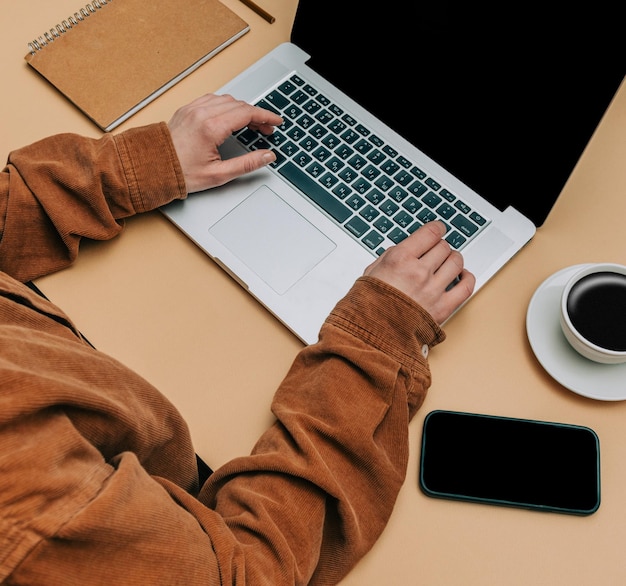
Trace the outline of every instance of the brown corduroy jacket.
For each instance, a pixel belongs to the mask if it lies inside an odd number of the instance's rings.
[[[88,346],[65,313],[21,283],[67,266],[75,259],[81,238],[109,240],[122,230],[123,219],[186,196],[183,176],[166,125],[161,123],[95,139],[69,135],[53,136],[12,153],[0,177],[0,343],[0,584],[90,585],[331,584],[340,580],[371,547],[386,525],[406,473],[409,420],[422,403],[431,380],[427,361],[428,349],[444,339],[444,333],[423,310],[403,294],[375,279],[362,277],[335,308],[321,330],[319,342],[302,349],[277,391],[270,407],[277,420],[258,441],[252,453],[228,462],[199,487],[195,456],[187,426],[175,408],[153,386],[120,363]]]

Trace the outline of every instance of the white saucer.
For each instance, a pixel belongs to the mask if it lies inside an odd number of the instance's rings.
[[[555,380],[568,389],[580,395],[594,399],[608,401],[617,401],[626,399],[626,364],[604,364],[596,363],[581,356],[569,345],[562,332],[559,319],[560,296],[563,288],[571,275],[585,265],[575,265],[561,270],[548,278],[538,287],[529,304],[526,320],[527,335],[533,352],[542,366]]]

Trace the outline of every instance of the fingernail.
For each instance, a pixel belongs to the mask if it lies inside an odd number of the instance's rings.
[[[263,154],[263,161],[266,165],[271,163],[275,161],[276,157],[275,153],[271,152],[270,152]]]

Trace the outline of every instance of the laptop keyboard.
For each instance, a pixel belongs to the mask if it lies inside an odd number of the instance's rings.
[[[245,128],[234,135],[247,149],[271,148],[278,158],[271,166],[285,179],[295,186],[372,253],[380,255],[389,247],[400,242],[422,225],[433,220],[442,220],[447,228],[445,239],[455,249],[462,250],[490,221],[473,210],[435,178],[428,175],[413,162],[377,136],[343,108],[336,105],[299,75],[293,74],[255,104],[283,116],[284,123],[269,137]]]

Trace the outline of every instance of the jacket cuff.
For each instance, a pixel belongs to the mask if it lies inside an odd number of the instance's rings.
[[[184,199],[187,195],[183,173],[166,122],[161,122],[145,126],[131,129],[114,136],[115,141],[128,185],[130,197],[136,213],[150,211],[177,199]]]
[[[380,280],[372,277],[363,276],[358,279],[350,291],[336,306],[328,318],[327,322],[346,330],[395,358],[409,368],[414,367],[416,358],[421,362],[428,354],[428,350],[445,339],[445,333],[426,311],[422,307],[400,291]]]
[[[426,391],[431,385],[431,377],[428,361],[429,349],[446,339],[445,333],[426,311],[401,291],[376,278],[364,276],[359,278],[345,297],[339,302],[326,320],[326,324],[338,327],[396,360],[409,376],[407,387],[408,418],[411,420],[425,399]]]

